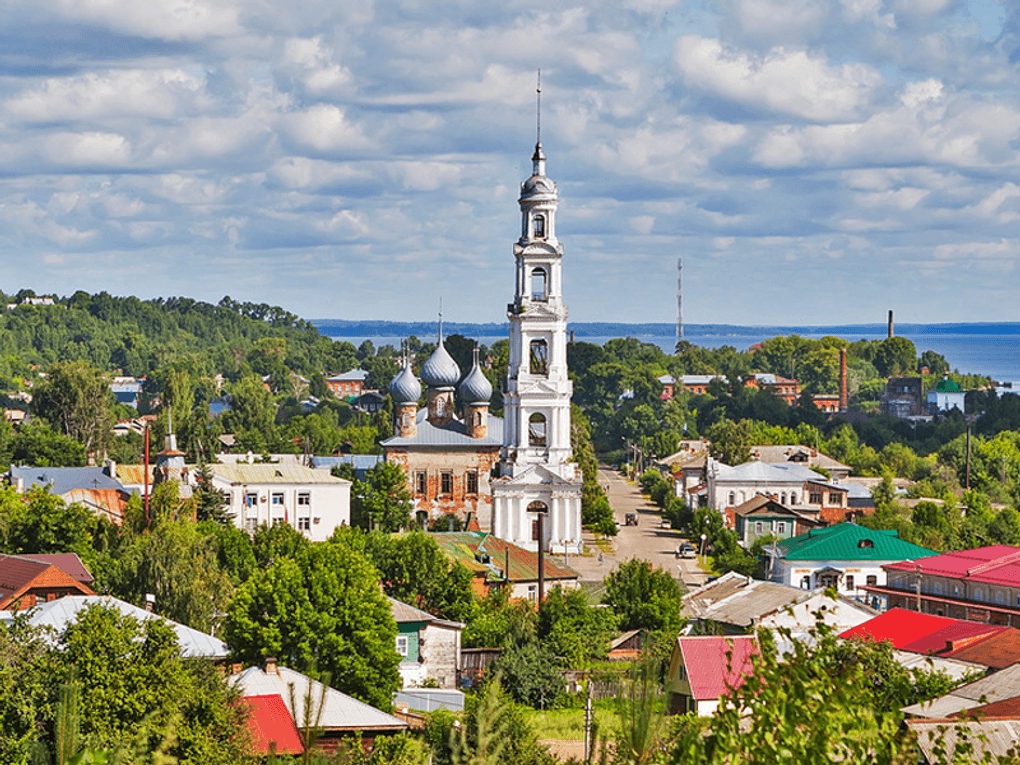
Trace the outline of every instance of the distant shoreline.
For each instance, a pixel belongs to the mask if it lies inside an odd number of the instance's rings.
[[[873,335],[886,333],[887,325],[883,323],[868,324],[826,325],[811,326],[771,325],[689,324],[684,325],[685,335],[735,336],[762,335],[834,335],[846,338],[855,334]],[[411,335],[426,338],[436,333],[436,322],[355,321],[330,319],[314,319],[310,321],[322,334],[333,337],[388,336],[406,337]],[[894,325],[894,333],[915,335],[1020,335],[1020,322],[976,322],[972,323],[941,323],[937,324],[905,323]],[[619,337],[674,337],[676,324],[665,323],[579,322],[568,324],[568,329],[576,338],[612,336]],[[459,334],[470,337],[503,335],[507,333],[508,323],[484,323],[444,322],[444,329],[447,334]]]

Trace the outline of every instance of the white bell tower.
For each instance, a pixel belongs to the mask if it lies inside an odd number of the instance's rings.
[[[556,235],[557,187],[545,174],[546,159],[539,140],[534,150],[532,176],[522,184],[519,202],[522,219],[521,237],[514,245],[516,284],[514,299],[507,307],[509,320],[509,364],[504,399],[503,445],[499,467],[501,477],[493,483],[493,533],[498,537],[533,550],[538,548],[536,517],[543,511],[543,549],[555,552],[581,552],[581,483],[579,467],[571,460],[571,405],[572,387],[567,368],[567,308],[563,301],[561,264],[563,248]]]

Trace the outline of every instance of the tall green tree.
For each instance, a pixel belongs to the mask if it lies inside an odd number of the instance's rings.
[[[61,638],[64,663],[76,667],[80,684],[81,714],[80,727],[83,738],[96,747],[116,748],[123,740],[131,740],[138,729],[151,725],[155,738],[149,743],[153,749],[159,746],[168,730],[176,741],[171,751],[182,764],[225,765],[243,760],[243,714],[220,674],[206,663],[183,660],[174,630],[157,618],[140,622],[111,607],[93,605],[84,610]]]
[[[400,659],[395,649],[396,628],[387,599],[383,596],[375,570],[363,554],[337,540],[308,546],[298,551],[295,556],[277,559],[268,567],[257,572],[238,589],[228,613],[225,628],[226,639],[239,660],[258,663],[268,655],[277,656],[281,663],[302,672],[327,671],[334,687],[382,709],[389,709],[400,682],[397,669]]]
[[[647,560],[631,559],[623,563],[606,577],[603,602],[611,606],[618,617],[620,630],[644,629],[658,634],[657,641],[665,640],[671,644],[685,621],[680,613],[681,588],[677,580],[661,568],[655,569]]]
[[[352,487],[352,502],[351,515],[353,524],[368,529],[376,529],[387,532],[394,532],[407,527],[411,520],[412,501],[407,486],[407,478],[402,468],[396,464],[382,461],[365,473],[365,481],[356,481]]]
[[[86,451],[99,452],[109,443],[115,419],[113,412],[114,398],[106,378],[96,369],[85,362],[74,361],[70,362],[59,362],[51,366],[46,379],[35,391],[32,403],[33,411],[52,425],[60,432],[75,439],[86,447]]]

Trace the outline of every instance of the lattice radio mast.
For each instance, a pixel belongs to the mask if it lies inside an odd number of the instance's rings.
[[[677,307],[676,330],[676,344],[679,344],[684,338],[682,299],[682,257],[678,257],[677,262]]]

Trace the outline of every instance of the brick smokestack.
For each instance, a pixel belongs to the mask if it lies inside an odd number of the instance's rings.
[[[888,338],[892,338],[894,335],[893,310],[890,309],[888,313]]]
[[[840,348],[840,355],[839,390],[839,411],[846,411],[848,407],[847,374],[847,354],[845,348]]]

